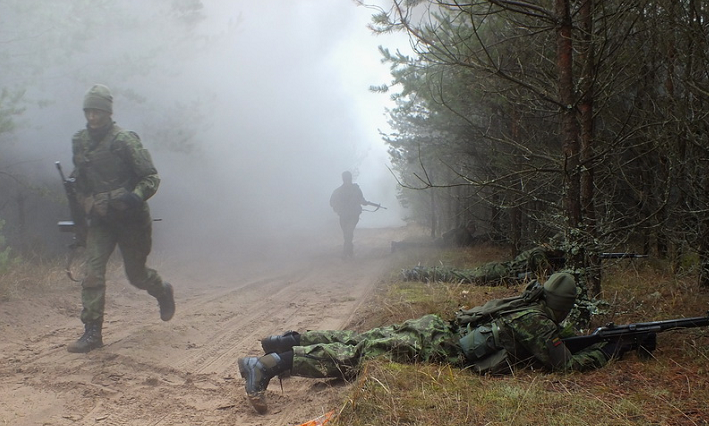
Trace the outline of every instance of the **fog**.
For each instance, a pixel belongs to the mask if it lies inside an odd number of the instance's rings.
[[[362,214],[359,228],[402,226],[403,213],[396,200],[397,181],[389,170],[387,152],[379,131],[388,132],[386,108],[393,106],[387,94],[373,93],[368,87],[391,82],[388,66],[381,63],[378,46],[406,51],[409,40],[402,35],[375,36],[367,27],[374,12],[347,0],[298,0],[273,2],[204,0],[201,12],[205,18],[186,36],[154,19],[157,9],[142,13],[143,2],[120,2],[124,17],[91,16],[96,10],[75,8],[55,19],[74,20],[81,29],[94,20],[102,25],[99,32],[55,33],[67,39],[59,44],[72,53],[31,76],[18,74],[6,78],[5,85],[28,87],[26,97],[37,101],[26,108],[5,152],[11,152],[11,171],[24,170],[57,178],[54,161],[61,160],[66,171],[71,171],[71,135],[86,124],[81,109],[84,93],[94,82],[108,85],[114,94],[113,117],[118,125],[137,132],[151,153],[162,180],[159,191],[150,201],[153,216],[162,220],[154,225],[155,251],[195,251],[204,257],[219,253],[258,250],[264,252],[280,242],[327,240],[338,244],[341,240],[338,220],[328,204],[331,192],[341,184],[341,172],[349,169],[367,199],[388,208]],[[147,21],[127,31],[122,25],[143,13]],[[15,14],[15,19],[36,19],[41,7]],[[32,37],[24,39],[23,45],[31,51],[40,51]],[[71,40],[79,40],[80,46],[73,48]],[[36,42],[44,43],[41,31]],[[15,35],[5,31],[6,40]]]

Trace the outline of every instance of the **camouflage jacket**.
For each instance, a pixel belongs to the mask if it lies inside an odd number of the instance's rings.
[[[512,362],[516,365],[539,367],[552,371],[584,371],[601,367],[607,363],[607,358],[601,350],[602,344],[594,345],[572,355],[563,343],[560,328],[552,318],[543,302],[532,305],[527,309],[501,315],[496,321],[500,328],[499,335],[499,343],[508,353]]]
[[[149,153],[143,146],[137,134],[123,129],[114,124],[103,139],[99,141],[92,140],[87,129],[83,129],[74,135],[72,141],[73,162],[75,167],[72,176],[76,178],[79,201],[83,206],[87,214],[103,216],[111,209],[121,210],[126,209],[118,199],[127,192],[133,192],[145,201],[154,195],[158,188],[160,180]]]

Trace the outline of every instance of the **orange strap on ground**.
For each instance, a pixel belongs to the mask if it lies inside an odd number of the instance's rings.
[[[312,420],[306,422],[299,425],[297,426],[322,426],[326,424],[327,424],[334,414],[334,410],[331,411],[320,416]]]

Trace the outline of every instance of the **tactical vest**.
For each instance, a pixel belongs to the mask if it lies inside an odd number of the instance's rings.
[[[116,200],[126,193],[132,191],[137,182],[137,178],[129,163],[122,156],[125,152],[125,139],[132,136],[138,138],[137,134],[126,131],[114,124],[110,132],[99,142],[92,141],[86,129],[79,132],[74,136],[74,161],[78,174],[81,178],[83,186],[82,191],[83,198],[82,203],[87,214],[96,214],[103,217],[107,212],[109,205],[113,205],[112,200]]]

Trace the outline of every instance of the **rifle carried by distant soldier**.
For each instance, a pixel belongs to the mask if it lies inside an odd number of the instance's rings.
[[[605,342],[615,345],[619,356],[628,351],[635,350],[641,358],[649,358],[651,353],[657,348],[657,333],[667,331],[688,328],[709,326],[709,311],[706,316],[686,318],[620,325],[610,323],[605,326],[597,328],[594,332],[588,335],[564,338],[563,342],[573,354],[596,343]]]
[[[73,242],[69,245],[70,251],[65,270],[68,276],[72,281],[79,282],[80,280],[75,279],[71,271],[71,265],[74,259],[75,254],[78,248],[86,246],[86,240],[88,232],[88,224],[86,215],[77,198],[76,183],[73,177],[66,178],[63,171],[59,160],[55,164],[60,174],[67,198],[70,210],[71,220],[57,222],[61,232],[74,232]]]

